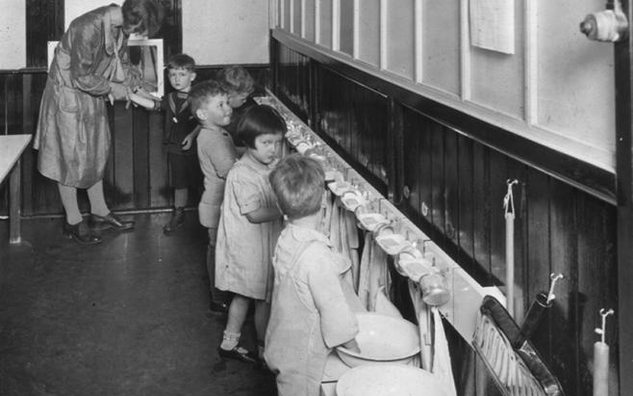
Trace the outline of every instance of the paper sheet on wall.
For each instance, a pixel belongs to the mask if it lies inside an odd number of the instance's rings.
[[[514,32],[515,26],[514,17],[514,0],[470,0],[470,25],[471,45],[508,54],[514,54]]]

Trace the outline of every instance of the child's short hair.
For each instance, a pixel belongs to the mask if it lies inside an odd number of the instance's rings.
[[[186,54],[175,54],[170,57],[167,63],[167,70],[178,69],[184,69],[191,72],[195,70],[195,60],[190,56]]]
[[[200,107],[212,98],[216,96],[224,95],[228,94],[226,90],[217,82],[213,80],[208,80],[192,86],[189,94],[189,98],[191,107],[191,111],[194,115]]]
[[[281,115],[272,107],[265,105],[253,105],[248,109],[240,120],[236,128],[237,134],[237,138],[241,140],[247,147],[255,148],[255,140],[258,136],[266,134],[285,134],[287,130],[285,121]]]
[[[230,93],[246,93],[251,94],[254,90],[254,81],[252,77],[245,68],[238,66],[229,66],[220,70],[215,78],[226,87],[224,88]]]
[[[278,204],[283,213],[290,219],[296,219],[308,216],[318,212],[321,208],[324,191],[324,173],[320,164],[314,159],[296,154],[291,154],[281,159],[269,176],[269,180],[277,199]]]

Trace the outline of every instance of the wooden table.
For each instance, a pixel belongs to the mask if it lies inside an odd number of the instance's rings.
[[[20,224],[21,210],[21,190],[20,185],[21,179],[20,158],[23,153],[30,142],[32,137],[31,135],[0,135],[0,185],[4,182],[5,178],[10,174],[9,187],[9,226],[10,244],[17,244],[21,242],[21,228]]]

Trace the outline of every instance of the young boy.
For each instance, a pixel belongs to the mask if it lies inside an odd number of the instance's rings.
[[[196,77],[194,59],[185,54],[178,54],[171,57],[168,61],[167,66],[169,82],[175,91],[167,95],[161,106],[166,111],[164,143],[168,152],[168,162],[170,173],[170,185],[174,190],[174,207],[171,218],[165,225],[163,229],[165,234],[169,235],[181,227],[185,220],[184,209],[188,201],[188,195],[189,187],[198,192],[201,186],[202,178],[196,154],[195,142],[197,121],[190,111],[188,98],[192,83]]]
[[[255,90],[255,84],[253,79],[246,69],[240,66],[227,66],[218,72],[216,79],[228,91],[229,105],[233,108],[233,112],[230,124],[224,128],[231,134],[238,145],[242,146],[244,144],[236,140],[237,132],[237,125],[245,112],[256,103],[251,96]]]
[[[215,313],[226,313],[228,308],[227,293],[223,293],[215,288],[215,247],[221,206],[224,194],[224,190],[227,174],[237,159],[237,154],[233,139],[224,127],[229,124],[231,119],[232,109],[228,102],[228,93],[218,82],[210,80],[194,86],[190,93],[191,110],[198,120],[200,125],[197,141],[198,158],[204,175],[204,191],[199,206],[199,215],[200,223],[208,229],[209,241],[207,252],[207,268],[210,279],[210,312]]]
[[[270,369],[275,373],[279,396],[292,396],[297,395],[318,396],[327,355],[336,346],[343,344],[348,348],[358,349],[354,338],[358,331],[357,320],[343,290],[343,274],[350,270],[350,262],[341,255],[334,253],[327,237],[318,231],[321,218],[321,207],[324,191],[324,174],[319,163],[312,159],[294,154],[283,158],[271,173],[269,178],[280,208],[289,221],[279,237],[273,260],[274,280],[271,313],[266,335],[265,359]]]
[[[188,95],[196,76],[194,59],[185,54],[175,54],[167,61],[168,80],[175,91],[166,95],[165,99],[155,103],[143,96],[143,92],[135,92],[129,96],[134,103],[150,109],[165,111],[164,136],[163,142],[168,152],[169,182],[174,191],[174,208],[169,222],[164,225],[163,231],[168,236],[182,226],[185,220],[184,209],[188,201],[188,195],[189,187],[199,192],[202,182],[202,177],[196,154],[195,144],[198,122],[190,110]]]

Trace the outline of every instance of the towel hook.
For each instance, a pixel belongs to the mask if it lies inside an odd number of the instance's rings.
[[[596,328],[595,331],[596,333],[601,335],[601,342],[605,344],[606,323],[606,319],[609,315],[613,315],[614,314],[614,310],[613,309],[605,310],[603,307],[599,312],[602,318],[601,319],[601,328]]]
[[[549,304],[554,298],[555,300],[554,288],[557,281],[564,278],[563,274],[559,273],[559,274],[550,273],[550,279],[551,281],[549,291],[547,297],[546,303]]]

